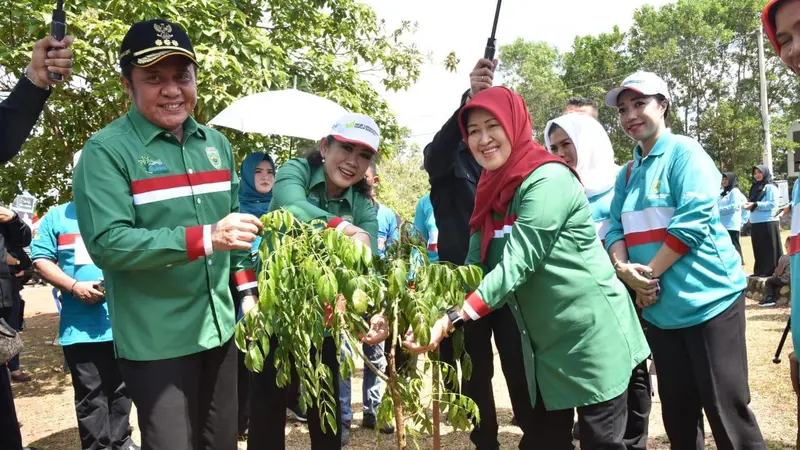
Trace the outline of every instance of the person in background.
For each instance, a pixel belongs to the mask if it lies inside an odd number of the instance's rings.
[[[430,198],[430,194],[426,194],[419,199],[416,206],[414,220],[414,225],[416,229],[427,243],[427,254],[429,262],[433,263],[439,261],[438,246],[438,236],[439,234]]]
[[[598,238],[603,244],[610,225],[610,208],[614,193],[614,187],[620,167],[614,163],[614,153],[611,142],[603,126],[589,115],[577,114],[567,114],[549,122],[545,129],[545,142],[550,151],[560,157],[578,173],[588,200]],[[652,403],[652,392],[646,359],[633,369],[628,387],[627,403],[628,409],[628,417],[623,441],[628,450],[644,450],[647,445],[649,419]],[[573,430],[573,436],[577,439],[581,435],[577,423],[578,430]],[[630,296],[636,294],[629,289]]]
[[[765,280],[765,298],[760,302],[759,306],[764,307],[770,307],[775,306],[780,294],[780,290],[782,287],[790,284],[791,276],[790,259],[791,241],[791,237],[787,237],[784,244],[786,254],[781,256],[777,266],[773,275]]]
[[[71,36],[66,36],[62,41],[58,41],[50,35],[34,43],[31,61],[10,94],[0,105],[0,163],[8,162],[19,153],[22,145],[27,139],[36,123],[52,90],[52,86],[63,82],[71,75],[73,64],[73,53],[69,48],[75,39]],[[47,77],[47,73],[55,73],[63,75],[61,80],[52,80]]]
[[[0,205],[0,317],[13,327],[15,313],[14,306],[12,274],[9,269],[8,256],[8,249],[21,248],[28,246],[31,241],[31,230],[14,211]],[[0,361],[0,404],[0,449],[21,450],[23,445],[16,413],[7,361]]]
[[[752,169],[753,181],[749,194],[748,199],[743,208],[751,212],[749,220],[751,224],[751,238],[754,256],[753,275],[759,277],[768,277],[773,274],[778,261],[783,253],[779,225],[779,218],[777,217],[779,194],[778,189],[773,180],[772,174],[766,165],[757,165]]]
[[[12,289],[11,293],[13,301],[12,314],[11,320],[9,324],[18,331],[23,331],[24,309],[24,301],[20,293],[23,289],[26,281],[32,272],[32,262],[30,258],[23,248],[15,247],[11,247],[7,249],[7,260],[12,283]],[[11,380],[18,383],[31,381],[32,377],[28,374],[22,371],[20,365],[20,355],[16,355],[8,362],[8,369],[10,373]]]
[[[587,115],[596,119],[598,118],[598,109],[596,103],[592,98],[573,97],[568,100],[567,105],[564,110],[564,114],[575,113]]]
[[[717,204],[721,175],[710,157],[696,140],[672,133],[667,129],[670,95],[666,82],[652,72],[637,72],[628,76],[620,86],[609,91],[605,98],[606,105],[617,110],[621,129],[637,143],[631,160],[617,177],[605,245],[620,279],[636,291],[636,301],[647,324],[647,337],[658,368],[658,386],[664,424],[672,449],[704,449],[703,415],[709,420],[718,450],[765,450],[765,444],[756,419],[749,406],[750,400],[747,365],[745,305],[744,293],[746,282],[735,248],[720,221]]]
[[[764,30],[776,53],[795,75],[800,76],[800,63],[796,57],[800,52],[800,0],[770,0],[762,11],[761,18]],[[790,235],[791,286],[791,321],[796,324],[800,323],[800,180],[796,180],[792,190],[791,206],[786,207],[785,213],[792,212],[792,220]],[[797,400],[797,417],[800,424],[800,386],[798,360],[795,351],[790,354],[790,375]],[[800,328],[792,326],[793,349],[800,349]],[[796,448],[800,448],[800,426],[796,433]],[[795,171],[798,167],[798,162],[795,162]]]
[[[263,152],[256,152],[247,156],[243,161],[240,168],[240,188],[238,194],[241,213],[250,214],[258,218],[267,213],[272,196],[272,189],[274,185],[277,168],[271,156]],[[249,422],[249,386],[250,372],[244,364],[245,356],[243,352],[237,352],[238,360],[238,382],[237,386],[238,394],[238,434],[240,440],[245,440],[248,434]],[[298,399],[287,407],[287,414],[301,422],[305,422],[306,418],[299,405],[299,386],[293,382],[294,394],[289,394]],[[257,236],[251,247],[251,257],[254,268],[261,263],[258,259],[258,251],[262,238]],[[240,303],[237,299],[235,285],[231,282],[230,287],[235,303],[237,321],[243,317]]]
[[[440,261],[463,266],[470,248],[470,219],[474,210],[477,188],[483,170],[463,138],[459,124],[459,114],[463,106],[469,103],[474,96],[492,86],[498,60],[479,59],[470,75],[470,89],[463,94],[458,108],[424,149],[424,166],[428,174],[431,187],[430,197],[436,223],[440,231],[437,246]],[[523,435],[529,435],[532,426],[533,408],[527,399],[528,385],[518,374],[524,371],[524,359],[520,331],[509,306],[501,306],[483,320],[468,323],[464,329],[464,350],[479,364],[474,364],[471,379],[462,381],[462,391],[476,402],[480,412],[480,420],[469,437],[478,450],[494,450],[499,446],[498,437],[499,429],[492,380],[495,372],[493,339],[499,355],[500,363],[507,385],[513,412],[513,423],[521,428]],[[440,346],[440,360],[455,367],[454,356],[451,339],[445,339]]]
[[[378,256],[383,257],[388,247],[399,238],[399,221],[395,212],[377,201],[377,190],[380,184],[377,166],[373,158],[365,174],[365,181],[368,187],[368,196],[376,211],[378,226]],[[363,372],[362,393],[363,416],[361,427],[375,430],[378,426],[377,417],[377,410],[382,398],[381,392],[383,383],[380,378],[369,369],[365,363]],[[342,445],[348,445],[350,437],[350,430],[353,414],[351,406],[352,391],[351,386],[351,378],[339,379],[340,387],[339,397],[342,419]],[[362,349],[364,355],[372,365],[380,370],[385,371],[387,364],[384,342],[372,345],[363,344]],[[342,339],[342,353],[346,352],[352,356],[353,352],[348,340]],[[390,434],[394,432],[394,426],[387,424],[379,429],[381,433]]]
[[[721,191],[718,201],[720,220],[730,236],[734,246],[742,259],[742,264],[744,264],[740,243],[740,233],[743,223],[743,216],[744,206],[747,202],[746,198],[738,188],[738,178],[734,172],[723,172],[722,177]]]
[[[49,209],[31,245],[32,258],[37,269],[45,280],[61,291],[61,310],[59,326],[59,338],[70,373],[74,394],[74,402],[81,445],[84,450],[107,448],[115,450],[134,450],[140,448],[133,443],[129,430],[129,419],[132,402],[121,373],[115,353],[112,330],[103,282],[103,273],[91,260],[79,232],[75,204],[70,202]],[[76,164],[80,156],[79,151],[74,157]]]

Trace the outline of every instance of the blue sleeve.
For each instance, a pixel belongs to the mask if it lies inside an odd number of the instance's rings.
[[[427,219],[423,199],[420,199],[416,206],[414,218],[414,223],[415,229],[419,232],[423,239],[427,242],[429,238],[426,220]]]
[[[56,215],[54,211],[47,214],[41,219],[41,223],[35,236],[32,241],[31,248],[31,254],[30,256],[32,260],[41,259],[47,259],[54,262],[58,262],[56,225]]]
[[[762,201],[756,202],[756,210],[761,211],[770,211],[778,207],[777,200],[778,202],[777,188],[773,185],[769,184],[766,188],[765,196],[763,197]]]
[[[717,205],[718,187],[721,181],[721,175],[711,159],[696,140],[689,143],[685,143],[683,148],[676,149],[675,159],[670,166],[668,176],[669,185],[675,205],[675,210],[667,229],[668,234],[672,235],[689,248],[695,248],[701,245],[711,231],[712,219],[716,217],[712,214]]]
[[[736,191],[731,191],[728,195],[718,200],[719,210],[720,215],[731,214],[740,206],[737,201],[736,195]]]
[[[622,209],[626,195],[626,169],[623,165],[623,169],[619,171],[614,189],[614,194],[610,205],[609,226],[605,239],[605,247],[607,252],[615,242],[624,239],[624,232],[621,220]]]

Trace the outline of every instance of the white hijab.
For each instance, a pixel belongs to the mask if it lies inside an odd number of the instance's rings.
[[[550,130],[554,124],[563,129],[572,141],[576,150],[577,158],[576,171],[579,175],[588,198],[605,193],[614,186],[620,167],[615,164],[613,148],[607,133],[601,124],[592,117],[577,113],[570,113],[549,121],[545,130],[545,136],[546,148],[550,151],[551,142],[550,137]]]

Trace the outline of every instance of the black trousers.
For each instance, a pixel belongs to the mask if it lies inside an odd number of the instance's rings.
[[[784,282],[780,277],[774,276],[770,276],[765,282],[765,297],[772,297],[773,300],[777,301],[780,294],[780,289],[789,283]]]
[[[655,360],[658,364],[658,387],[662,405],[662,413],[665,429],[674,450],[705,450],[703,424],[703,410],[707,416],[718,450],[764,450],[766,446],[755,417],[749,407],[750,399],[745,334],[745,301],[743,293],[730,308],[708,321],[689,328],[665,330],[650,324],[648,328],[648,336]]]
[[[250,406],[249,401],[250,385],[249,387],[250,372],[246,367],[244,362],[245,358],[245,354],[237,349],[237,378],[238,420],[237,431],[240,436],[245,434],[249,426],[249,410]]]
[[[730,237],[735,248],[739,254],[742,261],[744,264],[744,261],[740,243],[740,231],[728,230],[727,230]]]
[[[581,450],[625,450],[624,435],[626,431],[628,392],[626,391],[620,395],[610,400],[596,404],[577,408]],[[534,409],[531,433],[535,438],[529,440],[525,447],[520,444],[520,449],[551,450],[574,450],[572,432],[574,409],[547,411],[540,391],[537,390],[537,401]]]
[[[531,432],[534,419],[534,412],[530,400],[523,359],[521,337],[509,306],[505,306],[476,321],[469,321],[465,326],[465,349],[470,354],[473,364],[471,379],[462,381],[463,393],[476,401],[480,414],[480,422],[471,433],[470,438],[478,450],[499,448],[498,437],[498,426],[495,402],[493,394],[492,378],[494,374],[494,355],[491,342],[492,334],[499,353],[502,371],[505,377],[514,414],[523,434],[519,448],[529,448],[533,441],[539,438]]]
[[[762,277],[768,277],[773,275],[779,259],[783,254],[783,245],[781,240],[778,220],[770,222],[758,223],[752,224],[751,236],[754,255],[754,275]]]
[[[74,392],[75,407],[82,450],[93,450],[106,449],[123,450],[130,446],[129,419],[132,402],[122,378],[115,354],[113,342],[73,344],[63,347],[64,355],[70,370]]]
[[[220,347],[181,357],[152,361],[142,361],[120,360],[120,366],[125,383],[137,408],[143,450],[237,450],[237,395],[236,348],[231,339]]]
[[[275,367],[274,350],[280,345],[276,337],[270,341],[271,352],[265,359],[262,373],[251,373],[250,386],[250,427],[247,450],[285,450],[285,436],[286,408],[293,400],[294,395],[288,385],[282,388],[277,386],[277,371]],[[328,426],[323,433],[319,410],[308,404],[307,417],[312,450],[341,449],[341,412],[338,406],[339,390],[338,376],[339,366],[339,351],[332,337],[324,338],[322,353],[322,362],[333,372],[333,396],[337,431],[334,435]],[[292,378],[297,379],[298,375],[292,366]],[[312,358],[314,358],[316,350],[312,348]]]
[[[623,441],[627,450],[645,450],[647,445],[649,422],[649,417],[652,405],[652,388],[646,360],[633,369],[627,393],[627,421]]]
[[[22,450],[22,440],[14,403],[10,380],[9,373],[5,364],[0,364],[0,449],[7,450]]]

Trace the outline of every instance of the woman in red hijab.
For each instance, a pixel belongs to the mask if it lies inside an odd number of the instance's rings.
[[[573,449],[571,433],[574,409],[578,410],[581,449],[626,449],[623,439],[627,415],[627,389],[632,370],[650,354],[627,291],[617,278],[597,236],[586,196],[577,175],[559,158],[552,155],[532,139],[532,127],[525,102],[519,95],[503,87],[493,87],[478,94],[462,109],[460,121],[463,136],[474,156],[484,170],[479,183],[474,212],[470,221],[472,236],[467,264],[480,264],[485,275],[478,289],[468,295],[462,306],[451,308],[432,328],[430,346],[419,346],[410,335],[408,346],[417,353],[434,349],[443,337],[468,320],[476,320],[509,303],[521,334],[530,400],[535,410],[534,435],[520,443],[520,448]]]

